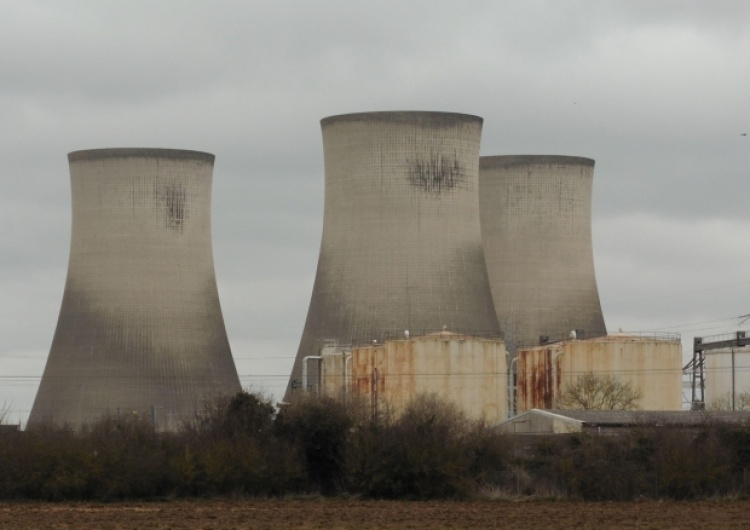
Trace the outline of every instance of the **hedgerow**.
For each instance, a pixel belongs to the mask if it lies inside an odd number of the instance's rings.
[[[750,489],[750,429],[710,423],[688,431],[665,428],[636,428],[619,435],[578,434],[522,438],[500,434],[487,424],[467,418],[457,407],[434,396],[418,396],[397,414],[373,410],[360,404],[313,397],[301,399],[277,409],[271,400],[259,394],[244,392],[216,402],[177,432],[155,432],[151,423],[137,417],[105,418],[76,431],[62,426],[46,426],[30,431],[4,432],[0,436],[0,499],[77,500],[114,500],[189,497],[268,497],[311,493],[397,499],[438,499],[467,498],[485,494],[552,496],[589,500],[631,500],[639,498],[689,499],[729,495],[745,497]]]

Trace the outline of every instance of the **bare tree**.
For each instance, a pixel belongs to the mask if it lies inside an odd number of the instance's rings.
[[[592,371],[577,377],[575,381],[567,384],[561,395],[560,404],[565,407],[571,409],[598,410],[634,410],[639,408],[638,403],[642,397],[642,393],[633,387],[632,382],[620,380],[617,376],[609,375],[596,375]]]
[[[734,408],[732,402],[732,396],[730,391],[725,395],[712,401],[708,405],[708,410],[750,410],[750,387],[744,391],[735,394],[734,399]]]

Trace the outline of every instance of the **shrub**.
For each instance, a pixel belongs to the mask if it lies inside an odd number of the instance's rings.
[[[345,456],[348,436],[353,424],[353,419],[348,408],[341,402],[328,398],[312,396],[300,400],[286,406],[280,411],[275,423],[275,431],[281,439],[287,441],[301,458],[308,480],[308,489],[316,490],[326,495],[333,494],[342,488],[345,477]]]
[[[216,437],[230,437],[244,435],[263,438],[272,435],[273,425],[276,413],[272,400],[259,394],[242,391],[229,398],[220,398],[208,404],[205,411],[200,415],[192,425],[185,427],[189,431],[195,431],[201,435],[208,435]]]
[[[303,471],[295,450],[277,436],[273,428],[277,412],[270,399],[254,393],[241,392],[230,398],[217,400],[191,425],[186,427],[180,435],[182,450],[172,457],[171,465],[179,477],[178,490],[179,494],[198,495],[276,495],[302,487]]]
[[[506,457],[495,444],[499,438],[479,423],[471,422],[454,406],[433,395],[421,395],[410,402],[398,418],[375,418],[358,428],[353,435],[348,462],[350,485],[353,491],[372,497],[424,499],[465,497],[476,491],[480,484],[496,479]]]

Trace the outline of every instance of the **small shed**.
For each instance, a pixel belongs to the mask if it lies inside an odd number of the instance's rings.
[[[617,434],[638,427],[670,427],[690,430],[708,424],[726,424],[745,427],[750,427],[750,411],[662,411],[620,410],[550,410],[532,409],[499,423],[496,427],[501,433],[532,435],[543,435],[585,432],[604,434]]]

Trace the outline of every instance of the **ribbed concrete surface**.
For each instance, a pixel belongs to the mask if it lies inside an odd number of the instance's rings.
[[[606,334],[595,277],[591,228],[591,208],[594,161],[586,158],[562,156],[521,155],[481,157],[480,162],[480,208],[485,256],[496,312],[510,352],[516,346],[538,344],[540,335],[545,335],[555,341],[568,336],[572,329],[583,330],[587,338]]]
[[[290,381],[301,380],[301,358],[318,354],[325,338],[355,344],[400,336],[408,328],[413,335],[442,329],[469,334],[498,334],[498,327],[490,292],[481,241],[478,188],[478,165],[482,118],[460,114],[421,112],[385,112],[333,116],[322,120],[325,167],[325,210],[321,250],[309,312]],[[286,398],[292,397],[288,387]]]
[[[72,234],[68,274],[58,324],[41,384],[27,425],[32,428],[48,420],[78,426],[106,414],[137,414],[155,418],[158,429],[171,429],[192,417],[207,399],[241,390],[228,342],[218,296],[213,263],[210,214],[213,155],[201,152],[160,149],[102,149],[69,153],[72,193]]]

